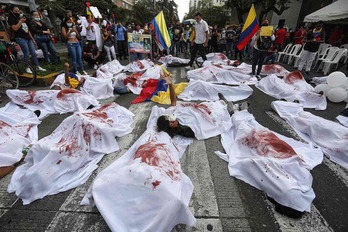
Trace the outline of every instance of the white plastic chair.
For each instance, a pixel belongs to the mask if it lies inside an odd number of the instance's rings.
[[[323,67],[323,72],[325,76],[329,71],[330,71],[331,67],[333,64],[337,66],[336,67],[335,69],[337,69],[338,65],[339,62],[342,57],[347,56],[347,49],[343,48],[340,48],[338,52],[334,59],[332,61],[328,60],[324,60],[323,63],[324,64]]]
[[[296,44],[298,45],[294,45],[295,48],[292,53],[288,55],[288,65],[290,65],[296,56],[298,56],[299,53],[300,55],[303,49],[303,46],[300,44]]]
[[[292,44],[293,43],[289,43],[285,48],[283,51],[284,52],[278,52],[278,53],[277,61],[278,63],[282,55],[284,55],[289,54]]]
[[[341,58],[345,58],[344,59],[343,63],[346,64],[348,60],[348,54],[344,56]],[[340,46],[341,49],[344,48],[348,50],[348,44],[344,44]]]
[[[321,60],[325,54],[326,50],[330,47],[332,46],[329,44],[324,43],[320,45],[318,50],[317,55],[315,59],[313,68],[314,70],[320,58]]]
[[[297,68],[298,68],[301,58],[301,57],[303,53],[305,44],[304,43],[299,54],[294,56],[294,67]]]
[[[328,50],[327,48],[323,57],[318,59],[318,61],[322,61],[321,62],[317,70],[318,73],[321,68],[322,68],[324,61],[332,61],[335,57],[339,50],[339,48],[337,47],[329,47]]]
[[[294,45],[290,48],[292,49],[290,51],[287,55],[286,53],[285,56],[283,60],[283,63],[287,63],[289,57],[294,54],[297,54],[298,51],[302,45],[298,44]]]

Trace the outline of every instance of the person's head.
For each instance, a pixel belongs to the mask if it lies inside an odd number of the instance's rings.
[[[178,121],[177,121],[175,116],[173,115],[163,115],[159,117],[157,121],[157,128],[159,132],[163,131],[167,133],[172,137],[175,135],[175,130],[177,129],[178,125]]]
[[[20,9],[16,6],[15,5],[11,5],[10,10],[11,12],[17,16],[19,16],[20,12],[21,13]]]
[[[65,18],[65,21],[64,19],[66,27],[71,28],[73,25],[72,19],[70,18]]]
[[[67,10],[66,13],[67,17],[70,17],[68,18],[72,17],[72,11],[71,10]]]
[[[269,19],[268,18],[264,18],[262,22],[262,26],[268,26],[269,24]]]
[[[121,21],[119,19],[117,23],[119,25],[121,25]]]
[[[180,20],[178,20],[180,19],[176,20],[176,25],[180,25]]]
[[[136,31],[139,31],[141,28],[139,23],[138,22],[135,26]]]
[[[283,29],[285,27],[283,25],[279,25],[278,27],[279,29]]]
[[[48,13],[47,10],[42,8],[41,10],[40,8],[40,12],[42,16],[43,17],[48,17]]]
[[[196,17],[196,21],[199,22],[201,21],[202,17],[200,12],[197,12],[195,16]]]
[[[102,14],[104,15],[102,16],[104,20],[107,20],[107,15],[106,14]]]
[[[32,11],[31,14],[32,18],[37,22],[41,20],[39,13],[36,11]]]
[[[216,24],[214,24],[213,28],[216,29],[218,28],[218,25]]]
[[[323,25],[323,21],[319,21],[316,25],[315,27],[318,31],[319,30],[321,29]]]

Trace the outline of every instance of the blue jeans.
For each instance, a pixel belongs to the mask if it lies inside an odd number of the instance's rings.
[[[57,63],[57,54],[54,46],[52,42],[53,41],[47,41],[49,42],[43,41],[41,40],[40,35],[36,35],[35,33],[34,38],[38,46],[43,52],[45,59],[47,63],[51,63],[50,58],[48,54],[48,52],[52,55],[53,59],[53,63]]]
[[[230,51],[230,56],[232,57],[233,51],[233,42],[227,42],[226,56],[228,56],[229,54]]]
[[[82,53],[81,48],[79,42],[74,43],[68,42],[67,41],[67,45],[68,51],[72,59],[72,62],[74,69],[75,74],[78,70],[77,67],[77,63],[79,64],[81,71],[84,71],[82,56]]]
[[[271,62],[273,65],[277,58],[278,53],[277,55],[277,53],[273,53],[273,54],[266,56],[265,60],[264,58],[264,63],[262,64],[268,64],[268,63],[271,59]]]
[[[28,62],[29,60],[29,51],[30,53],[35,66],[38,67],[39,65],[35,50],[35,47],[32,41],[30,40],[25,39],[25,38],[18,37],[17,36],[16,41],[19,45],[20,46],[22,51],[24,55],[24,60]]]
[[[180,41],[174,41],[173,39],[171,46],[172,46],[171,49],[171,55],[173,55],[174,57],[174,49],[175,51],[175,55],[177,58],[178,56],[178,55],[180,48]]]
[[[138,55],[139,60],[142,60],[143,58],[143,54],[141,53],[133,53],[131,61],[135,61],[135,60]]]

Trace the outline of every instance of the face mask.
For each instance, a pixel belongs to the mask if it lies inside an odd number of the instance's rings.
[[[48,16],[48,12],[45,12],[45,16]]]
[[[171,115],[165,115],[166,119],[171,122],[178,120],[177,119],[177,117],[173,114],[169,114]]]
[[[67,23],[67,25],[68,27],[72,27],[72,23]]]
[[[37,21],[41,21],[40,20],[39,16],[38,18],[34,18],[36,22]]]
[[[15,14],[20,18],[22,18],[24,16],[23,13],[19,13],[21,14]]]

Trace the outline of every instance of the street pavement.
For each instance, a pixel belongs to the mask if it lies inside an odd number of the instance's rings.
[[[197,220],[195,227],[187,227],[183,225],[176,226],[173,231],[270,231],[348,231],[348,170],[336,165],[325,157],[323,163],[312,170],[313,180],[313,188],[316,196],[311,208],[311,213],[307,213],[299,219],[292,219],[275,212],[274,206],[267,198],[266,194],[247,184],[229,175],[227,163],[218,157],[214,152],[219,150],[223,151],[219,136],[202,141],[195,141],[189,146],[181,160],[182,168],[185,174],[189,176],[194,186],[194,191],[189,206]],[[93,174],[86,183],[74,189],[38,200],[26,206],[13,194],[8,194],[7,189],[12,173],[0,181],[0,231],[109,231],[109,228],[96,208],[80,206],[80,202],[97,174],[124,154],[146,129],[146,124],[152,107],[157,104],[150,102],[133,105],[129,104],[136,96],[132,94],[117,96],[101,101],[104,104],[114,101],[127,108],[135,114],[132,133],[117,140],[121,149],[118,152],[106,155],[99,163],[99,167]],[[297,140],[301,140],[294,130],[271,109],[270,105],[275,99],[265,94],[252,86],[254,93],[247,99],[250,104],[249,110],[260,124],[276,132]],[[47,137],[67,117],[72,114],[52,115],[45,118],[39,126],[39,138]],[[328,102],[328,108],[324,111],[306,110],[314,114],[333,121],[345,107],[344,103],[335,104]],[[168,68],[173,74],[175,82],[187,81],[185,68]],[[9,100],[5,98],[1,107]],[[310,76],[321,76],[315,73]],[[289,67],[285,66],[289,70],[293,70]]]

